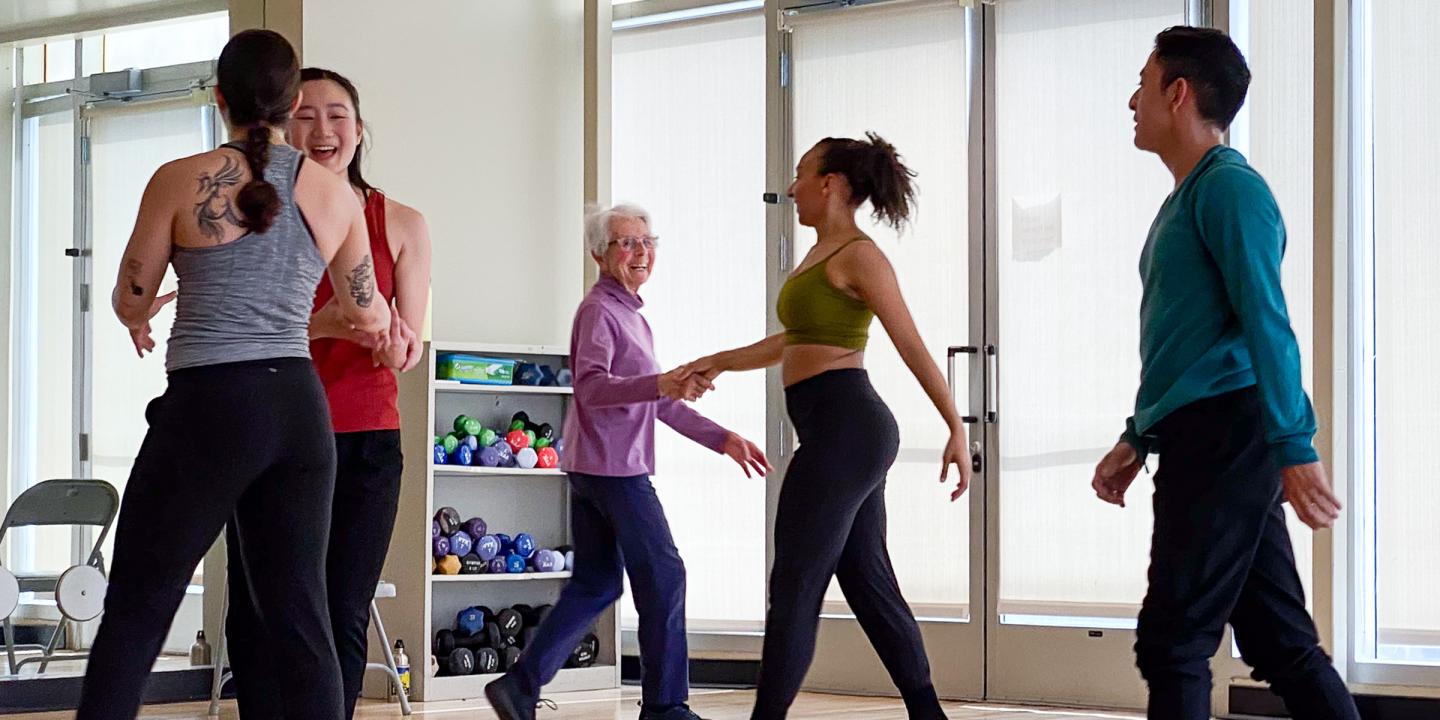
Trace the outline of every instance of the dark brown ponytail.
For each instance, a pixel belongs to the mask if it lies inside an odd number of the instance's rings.
[[[873,132],[867,132],[865,141],[848,138],[825,138],[817,144],[825,149],[819,168],[820,174],[838,173],[844,175],[851,188],[853,203],[857,206],[869,200],[872,206],[874,219],[889,225],[897,230],[903,230],[912,212],[916,197],[916,187],[912,180],[916,174],[905,165],[894,146]]]
[[[292,46],[280,34],[266,30],[248,30],[235,35],[221,52],[217,69],[217,84],[224,99],[229,120],[233,126],[247,129],[244,152],[252,178],[237,195],[236,204],[242,215],[242,225],[251,233],[264,233],[270,228],[281,205],[277,189],[264,178],[269,159],[271,127],[284,127],[300,88],[299,61]]]

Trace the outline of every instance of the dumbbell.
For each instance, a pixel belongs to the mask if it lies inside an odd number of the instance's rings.
[[[523,430],[529,425],[530,421],[528,414],[523,411],[520,411],[513,414],[510,424],[508,427],[509,430]]]
[[[507,638],[516,638],[526,626],[522,613],[513,608],[508,608],[499,611],[495,617],[495,623],[498,627],[501,635]]]
[[[457,649],[463,648],[475,652],[482,648],[498,649],[504,646],[495,623],[486,623],[485,629],[481,632],[473,635],[465,635],[444,628],[436,633],[434,652],[437,657],[447,657]]]
[[[487,615],[485,611],[477,607],[471,607],[457,613],[454,632],[462,636],[469,636],[479,634],[486,623],[493,620],[493,616]]]
[[[522,532],[515,536],[514,541],[514,552],[523,558],[528,559],[533,556],[536,550],[536,543],[534,537],[527,533]]]
[[[477,540],[487,534],[488,527],[486,523],[482,518],[477,517],[473,517],[463,522],[460,529],[468,534],[473,540]]]
[[[460,574],[484,574],[488,572],[488,564],[476,554],[472,552],[461,559],[461,565]]]
[[[565,668],[581,668],[593,666],[597,659],[599,650],[599,641],[597,636],[589,633],[581,642],[566,661]]]
[[[483,535],[476,538],[473,548],[473,552],[480,557],[481,560],[488,562],[501,554],[501,543],[494,535]]]
[[[459,575],[462,569],[462,562],[458,555],[450,554],[439,560],[437,564],[437,568],[441,574],[448,575]]]
[[[503,671],[508,672],[515,664],[518,660],[521,654],[521,648],[510,646],[499,652],[501,667]]]
[[[474,436],[480,434],[483,428],[481,423],[477,420],[467,415],[462,414],[456,417],[453,423],[453,431],[458,435]]]
[[[475,667],[475,656],[471,650],[463,648],[458,648],[449,653],[440,663],[441,674],[445,676],[463,676],[473,674]]]
[[[559,572],[563,567],[563,557],[554,551],[547,549],[542,549],[536,551],[531,560],[531,564],[537,572],[544,573]]]
[[[512,553],[505,557],[506,567],[506,571],[510,573],[524,573],[527,568],[526,561],[519,554]]]
[[[475,658],[476,672],[479,674],[490,674],[498,672],[500,668],[501,660],[500,654],[494,649],[486,647],[475,651]]]
[[[462,521],[458,511],[453,508],[447,506],[437,510],[433,519],[439,523],[441,528],[441,534],[448,537],[456,532],[460,527]]]
[[[471,553],[473,546],[474,538],[463,530],[457,530],[449,537],[450,551],[451,553],[462,557]]]

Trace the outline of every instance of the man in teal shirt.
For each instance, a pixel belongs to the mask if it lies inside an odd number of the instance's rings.
[[[1221,144],[1225,132],[1244,101],[1251,73],[1231,39],[1217,30],[1177,27],[1160,33],[1131,101],[1137,148],[1158,154],[1177,181],[1150,228],[1139,266],[1144,288],[1141,310],[1141,381],[1134,412],[1120,441],[1097,466],[1092,485],[1101,500],[1123,506],[1124,494],[1151,451],[1158,453],[1149,585],[1137,627],[1137,664],[1150,687],[1149,716],[1153,720],[1208,720],[1212,678],[1208,662],[1218,649],[1226,622],[1232,625],[1243,657],[1285,702],[1294,718],[1359,720],[1354,702],[1322,648],[1306,608],[1281,505],[1285,499],[1311,528],[1329,527],[1341,511],[1311,442],[1316,429],[1312,407],[1301,386],[1299,349],[1289,321],[1279,277],[1286,239],[1281,213],[1266,183],[1239,153]]]

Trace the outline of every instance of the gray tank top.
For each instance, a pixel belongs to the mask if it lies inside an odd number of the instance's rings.
[[[171,260],[178,277],[176,313],[167,348],[166,371],[216,364],[289,357],[310,358],[308,326],[318,283],[327,268],[294,198],[295,185],[303,153],[287,145],[272,145],[264,176],[277,189],[281,206],[270,228],[264,233],[246,235],[227,244],[211,247],[174,247]]]

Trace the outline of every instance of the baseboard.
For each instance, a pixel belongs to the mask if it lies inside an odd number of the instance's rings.
[[[76,709],[79,703],[84,678],[77,676],[48,678],[28,676],[23,679],[0,680],[0,714]],[[143,699],[144,704],[202,701],[209,699],[213,672],[206,668],[185,669],[151,673]],[[226,691],[225,697],[232,697],[234,693]]]
[[[1433,720],[1440,717],[1440,698],[1419,698],[1373,695],[1356,695],[1355,700],[1363,720]],[[1266,688],[1234,686],[1230,688],[1230,717],[1277,718],[1289,717],[1280,698]]]
[[[755,660],[717,660],[692,658],[688,661],[691,687],[726,688],[754,688],[757,682],[759,670],[759,662]],[[639,683],[641,672],[638,656],[626,655],[622,657],[622,680],[628,683]]]

